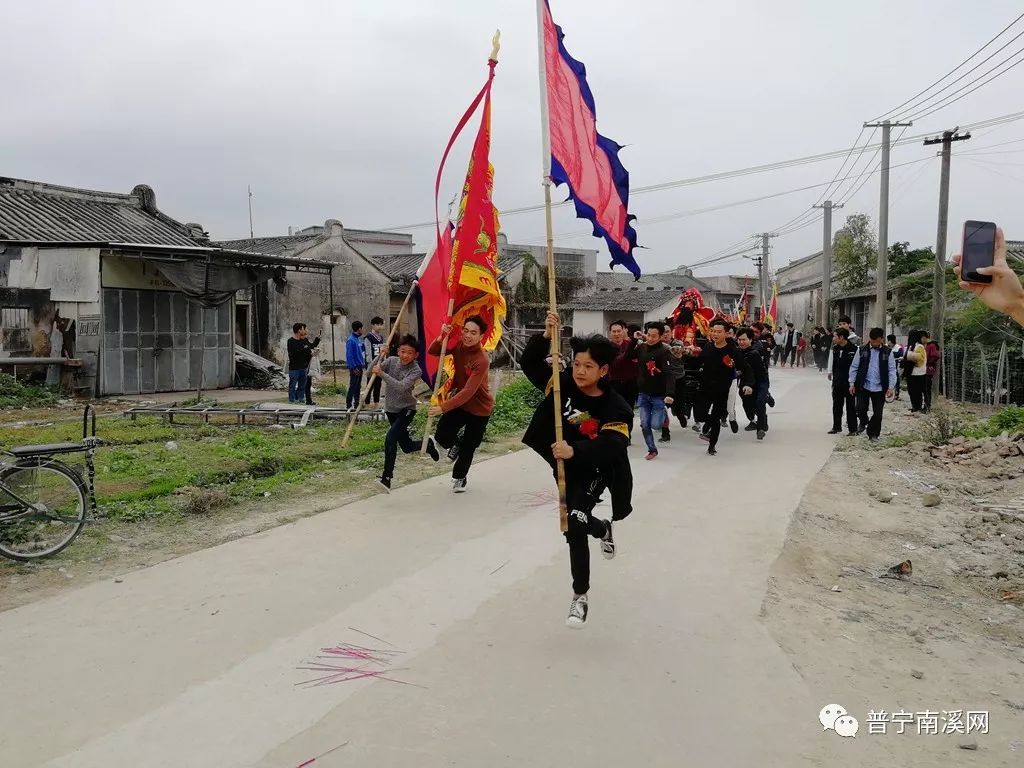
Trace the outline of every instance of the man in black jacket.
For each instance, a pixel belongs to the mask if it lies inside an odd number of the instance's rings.
[[[521,366],[531,383],[547,395],[535,411],[522,442],[538,453],[555,471],[557,458],[564,460],[569,529],[565,535],[569,548],[574,593],[566,622],[570,628],[582,628],[587,620],[590,568],[589,536],[600,539],[603,556],[611,560],[616,554],[611,522],[621,520],[631,513],[632,478],[627,451],[634,410],[610,386],[607,375],[618,351],[617,346],[603,336],[574,337],[569,342],[574,355],[571,370],[560,373],[563,441],[555,442],[551,366],[546,363],[551,335],[558,330],[558,316],[548,313],[545,333],[530,339],[522,355]],[[605,488],[611,493],[612,520],[602,520],[593,516],[592,511]]]
[[[846,328],[840,327],[834,333],[834,345],[832,351],[832,368],[828,378],[832,381],[833,426],[828,434],[839,434],[842,430],[842,420],[844,405],[846,410],[848,434],[854,437],[858,432],[858,421],[855,396],[849,391],[849,371],[858,350],[856,346],[849,342],[850,331]]]
[[[742,386],[740,391],[744,409],[750,423],[745,431],[756,431],[757,440],[763,440],[768,430],[767,411],[767,402],[769,386],[769,378],[768,369],[759,342],[755,340],[756,334],[751,328],[742,328],[737,335],[737,344],[739,352],[751,374],[752,386]]]
[[[646,334],[644,343],[635,348],[634,354],[639,365],[639,391],[638,404],[640,412],[641,428],[648,450],[647,461],[658,457],[658,450],[655,443],[653,430],[663,427],[666,414],[666,406],[671,406],[674,402],[674,380],[670,372],[669,357],[669,349],[662,343],[663,323],[651,321],[645,325]]]
[[[313,351],[320,343],[319,336],[311,343],[308,338],[308,330],[305,323],[298,322],[293,325],[293,337],[289,338],[286,345],[288,357],[289,377],[289,403],[303,403],[306,396],[306,382]]]
[[[689,355],[701,358],[703,365],[702,396],[710,405],[706,433],[702,432],[700,437],[709,441],[708,454],[715,455],[723,419],[727,419],[729,390],[736,383],[736,372],[740,373],[740,388],[753,388],[750,370],[744,358],[740,356],[735,342],[727,338],[729,323],[721,318],[711,321],[709,334],[712,340],[702,347],[690,347]]]

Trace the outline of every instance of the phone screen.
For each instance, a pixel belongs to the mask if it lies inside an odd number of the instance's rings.
[[[996,225],[990,222],[966,221],[964,227],[963,248],[961,270],[964,279],[969,282],[988,283],[992,280],[991,276],[978,274],[977,269],[981,267],[992,267],[994,260]]]

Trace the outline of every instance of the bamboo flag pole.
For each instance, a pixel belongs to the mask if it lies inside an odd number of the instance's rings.
[[[442,335],[441,346],[439,353],[439,362],[434,384],[432,403],[440,388],[444,366],[444,361],[450,336],[450,333],[447,332]],[[423,444],[421,450],[421,456],[425,456],[428,442],[425,438],[431,433],[433,418],[428,411],[428,415],[425,427]],[[454,308],[454,298],[449,298],[448,306],[446,316],[446,324],[450,324],[451,319]]]
[[[394,322],[388,337],[384,344],[380,358],[373,362],[378,362],[386,357],[403,318],[418,281],[414,280]],[[352,414],[341,444],[342,449],[347,448],[356,421],[364,403],[364,399],[361,395],[357,403],[356,411]],[[367,385],[367,394],[372,387],[377,378],[376,374],[372,374]]]
[[[544,13],[544,0],[537,0],[538,43],[542,133],[542,163],[545,200],[546,242],[546,255],[549,303],[551,312],[557,316],[556,275],[555,271],[551,193],[551,166],[550,129],[546,69]],[[554,413],[555,441],[560,443],[563,439],[562,410],[560,384],[561,371],[560,358],[560,324],[552,331],[550,351],[552,362],[552,389]],[[566,499],[565,465],[563,459],[556,459],[556,472],[559,500],[559,518],[560,528],[563,533],[568,532],[568,513]]]

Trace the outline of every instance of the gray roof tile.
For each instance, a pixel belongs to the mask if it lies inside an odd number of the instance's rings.
[[[602,311],[624,311],[647,312],[655,309],[678,297],[681,291],[677,289],[657,289],[652,287],[640,289],[622,289],[600,290],[596,292],[578,297],[565,305],[567,309]]]
[[[0,241],[121,243],[187,246],[206,245],[206,237],[156,210],[155,197],[149,188],[140,184],[128,195],[72,188],[4,177],[0,177]]]

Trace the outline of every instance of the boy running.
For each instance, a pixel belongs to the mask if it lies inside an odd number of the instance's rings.
[[[710,332],[711,342],[701,347],[690,347],[689,355],[700,357],[704,363],[703,370],[702,393],[710,407],[710,411],[707,421],[707,432],[701,434],[702,439],[709,440],[708,455],[717,455],[716,448],[722,425],[728,414],[729,389],[733,386],[738,370],[741,388],[753,388],[750,371],[734,342],[727,338],[729,325],[725,320],[717,319],[710,323]]]
[[[536,410],[522,441],[541,456],[554,469],[558,458],[564,460],[569,528],[565,535],[569,548],[574,593],[566,622],[570,628],[581,629],[587,620],[590,567],[589,536],[600,539],[603,556],[610,560],[617,554],[611,524],[628,516],[631,511],[632,479],[627,450],[633,419],[633,409],[611,387],[607,377],[618,350],[617,346],[601,335],[571,338],[570,346],[574,354],[571,371],[560,372],[563,441],[556,443],[552,394],[549,390],[553,373],[546,361],[551,335],[557,332],[559,322],[556,315],[548,313],[545,332],[530,339],[522,355],[521,368],[534,386],[548,394]],[[605,488],[611,492],[612,520],[603,520],[593,516],[592,511]]]
[[[472,316],[465,321],[456,348],[449,350],[454,359],[453,395],[438,405],[429,407],[430,416],[440,416],[434,434],[427,437],[426,453],[436,462],[440,457],[439,447],[448,451],[448,458],[453,461],[452,484],[454,493],[465,493],[467,478],[475,451],[482,442],[489,419],[494,407],[494,400],[489,390],[489,357],[480,344],[488,326],[481,316]],[[436,339],[428,350],[429,355],[442,356],[442,339],[454,329],[447,325],[442,327],[442,335]],[[464,431],[460,441],[458,434],[463,427]]]
[[[417,402],[412,392],[421,376],[421,369],[416,361],[418,352],[417,339],[410,335],[404,335],[399,342],[398,354],[374,364],[372,373],[387,385],[384,412],[391,426],[384,440],[384,468],[378,483],[390,494],[398,447],[406,454],[421,451],[422,441],[413,441],[408,430],[415,415]]]
[[[663,427],[666,414],[666,406],[671,406],[674,401],[674,381],[669,369],[669,349],[662,343],[663,327],[661,323],[653,321],[645,325],[646,334],[644,343],[635,348],[634,354],[639,364],[639,406],[642,432],[648,449],[647,460],[658,458],[658,450],[655,443],[653,430]]]

